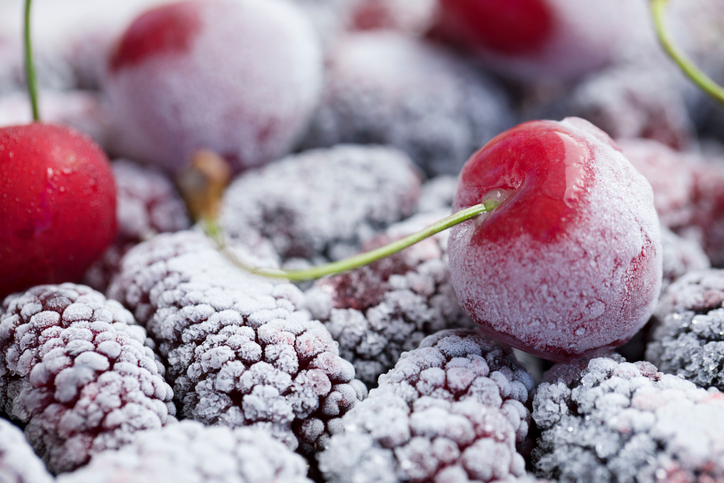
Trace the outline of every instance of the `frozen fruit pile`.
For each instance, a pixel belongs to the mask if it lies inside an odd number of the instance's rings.
[[[724,111],[686,79],[658,45],[647,0],[104,0],[34,0],[32,13],[41,123],[32,123],[22,48],[23,0],[0,0],[0,481],[39,483],[118,482],[390,483],[577,482],[724,482]],[[724,84],[724,17],[719,0],[669,0],[667,19],[675,40],[714,80]],[[240,263],[273,270],[303,270],[385,246],[481,202],[486,212],[360,269],[295,283],[245,272]],[[197,169],[210,151],[228,165],[229,183],[204,205],[217,225],[194,219],[206,181]],[[209,225],[222,231],[215,240],[204,233]]]

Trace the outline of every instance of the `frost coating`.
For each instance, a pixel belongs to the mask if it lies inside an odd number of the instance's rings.
[[[542,234],[526,229],[534,220],[527,219],[519,225],[509,228],[501,214],[496,225],[483,225],[479,231],[475,222],[458,225],[452,229],[449,247],[451,276],[459,299],[470,316],[487,330],[520,349],[543,357],[562,360],[602,347],[619,345],[635,334],[648,319],[658,298],[661,281],[661,247],[659,223],[654,207],[652,188],[613,145],[609,137],[586,121],[576,118],[568,118],[559,124],[563,130],[561,135],[582,150],[584,185],[566,186],[565,194],[572,192],[571,201],[565,200],[565,216],[551,228],[559,230],[554,238],[537,238]],[[523,216],[524,203],[545,198],[557,188],[541,183],[527,198],[512,196],[503,208],[519,203],[514,213],[512,209],[505,216]],[[481,195],[475,186],[460,184],[456,198],[456,208],[470,206],[467,201]],[[546,166],[538,166],[530,173],[531,184],[543,178],[535,173],[545,172]],[[549,129],[544,120],[529,129]],[[496,238],[485,238],[493,226],[497,227]],[[508,228],[519,231],[513,236],[507,236]],[[515,173],[526,180],[529,172]]]
[[[257,233],[269,239],[283,259],[297,257],[328,260],[341,258],[358,252],[362,243],[391,224],[410,215],[419,196],[421,180],[408,157],[395,149],[373,146],[338,146],[333,148],[313,150],[290,156],[260,170],[246,173],[237,178],[225,192],[220,223],[228,236],[244,242],[252,234]]]
[[[193,151],[202,148],[211,149],[229,159],[236,171],[268,162],[288,152],[304,128],[319,98],[323,71],[321,51],[315,32],[302,12],[291,3],[277,0],[214,0],[180,4],[178,8],[190,8],[199,23],[199,28],[186,51],[169,55],[149,56],[137,64],[113,70],[106,76],[105,89],[111,102],[116,129],[115,147],[121,154],[177,172],[186,166]]]
[[[669,286],[656,309],[655,316],[655,328],[651,342],[647,346],[646,357],[664,372],[678,375],[702,387],[714,386],[724,390],[724,308],[721,304],[724,300],[724,271],[717,269],[691,271]]]
[[[440,332],[423,340],[418,349],[404,353],[394,369],[380,377],[380,386],[371,391],[369,396],[345,416],[323,452],[318,455],[319,465],[325,480],[330,482],[467,481],[509,481],[525,475],[524,459],[516,450],[516,445],[524,442],[528,432],[529,412],[525,405],[533,385],[532,380],[515,358],[495,342],[476,331],[455,330]]]
[[[155,168],[142,166],[125,159],[117,159],[112,164],[117,194],[117,210],[118,230],[115,243],[87,271],[84,277],[84,282],[98,291],[105,291],[112,276],[117,272],[122,256],[132,247],[157,233],[178,231],[188,228],[191,224],[184,202],[167,176]]]
[[[469,155],[498,133],[512,124],[512,117],[504,92],[482,73],[477,71],[459,58],[431,44],[391,32],[353,33],[340,41],[330,56],[322,102],[314,117],[303,144],[308,147],[330,146],[339,143],[375,143],[392,145],[407,153],[428,175],[456,174]]]
[[[34,452],[21,430],[6,420],[0,418],[0,481],[11,483],[52,483],[54,479],[38,456]]]
[[[311,451],[312,447],[329,429],[329,425],[351,408],[366,392],[363,384],[355,379],[353,366],[339,357],[336,343],[321,323],[310,319],[308,313],[300,310],[304,295],[290,283],[274,283],[242,272],[229,263],[201,233],[179,232],[175,234],[160,235],[132,249],[125,257],[120,272],[109,288],[109,294],[130,307],[158,345],[158,352],[168,360],[168,376],[183,416],[207,424],[220,424],[233,427],[254,425],[265,427],[294,448],[299,442],[302,451]]]
[[[415,349],[423,338],[442,329],[475,326],[458,304],[450,279],[446,253],[448,232],[445,231],[396,254],[357,270],[319,281],[306,294],[306,305],[314,317],[323,323],[340,346],[340,355],[355,366],[357,377],[370,387],[376,386],[378,377],[393,367],[402,352]],[[390,227],[386,235],[374,239],[370,247],[379,246],[423,228],[447,215],[447,211],[438,211],[414,217]]]
[[[58,483],[103,483],[122,482],[155,483],[161,481],[184,483],[312,483],[306,477],[307,465],[305,460],[274,439],[264,431],[247,428],[232,429],[222,426],[206,427],[197,422],[187,420],[157,430],[144,432],[131,444],[118,451],[108,452],[95,456],[87,466],[70,474],[65,474],[58,478]]]
[[[706,391],[676,376],[663,374],[648,362],[625,363],[618,359],[599,358],[554,368],[539,387],[533,401],[533,418],[542,432],[533,453],[534,465],[539,476],[553,478],[557,481],[615,481],[624,483],[638,481],[705,481],[709,478],[717,479],[724,477],[724,445],[722,439],[724,424],[720,416],[724,408],[724,396],[715,389]]]
[[[71,470],[85,463],[93,454],[120,447],[130,442],[138,431],[158,428],[175,419],[171,388],[164,380],[164,369],[149,347],[145,346],[146,336],[144,329],[135,323],[131,314],[115,301],[106,300],[103,295],[81,285],[37,286],[27,291],[9,296],[4,301],[0,318],[0,401],[5,412],[25,424],[25,433],[38,454],[45,460],[50,470],[56,473]]]

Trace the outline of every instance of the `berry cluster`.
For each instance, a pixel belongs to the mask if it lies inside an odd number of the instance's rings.
[[[302,445],[302,451],[309,451],[329,430],[329,426],[367,393],[364,384],[354,379],[354,367],[338,355],[337,345],[320,322],[311,319],[299,308],[303,301],[303,293],[289,283],[275,284],[244,273],[231,265],[202,234],[188,231],[169,235],[161,235],[131,250],[124,259],[120,271],[109,288],[109,294],[132,309],[139,323],[145,326],[168,365],[167,378],[172,385],[181,416],[210,424],[223,424],[233,427],[254,425],[267,428],[293,448]]]
[[[37,2],[25,23],[36,54],[23,70],[21,0],[0,2],[0,479],[30,483],[124,481],[341,483],[370,481],[434,483],[512,481],[723,481],[724,339],[724,119],[680,73],[656,41],[650,8],[667,2],[636,0],[74,0]],[[664,23],[683,48],[715,81],[724,82],[724,17],[719,0],[670,0]],[[398,247],[414,238],[418,243],[394,255],[388,244]]]
[[[172,481],[180,483],[263,483],[275,481],[287,483],[312,483],[306,476],[306,463],[302,457],[294,453],[266,432],[249,428],[232,429],[222,426],[207,427],[197,422],[187,420],[157,430],[147,431],[139,435],[133,442],[117,452],[106,452],[93,459],[89,465],[73,473],[61,475],[57,483],[93,483],[111,481],[130,481],[148,483],[160,481]]]
[[[71,470],[87,462],[92,454],[119,447],[131,441],[136,432],[160,427],[175,420],[171,389],[164,379],[164,367],[146,344],[146,334],[143,328],[135,324],[130,313],[119,304],[84,286],[64,284],[59,286],[38,286],[26,292],[12,295],[4,300],[0,314],[0,400],[5,413],[25,425],[25,433],[37,453],[42,456],[51,471],[59,472]]]
[[[546,376],[546,380],[538,387],[533,403],[533,419],[542,432],[532,456],[538,475],[560,481],[716,481],[724,476],[724,466],[722,462],[721,433],[723,429],[719,415],[724,408],[724,395],[714,388],[708,391],[678,377],[658,372],[655,366],[647,362],[628,363],[616,358],[603,357],[556,367]]]
[[[506,349],[476,331],[454,330],[440,332],[423,340],[419,348],[404,354],[393,369],[379,378],[379,387],[371,391],[369,397],[344,416],[324,451],[318,455],[320,468],[326,480],[331,482],[469,481],[505,481],[525,475],[525,461],[515,447],[525,447],[530,415],[526,405],[534,383],[529,375]]]

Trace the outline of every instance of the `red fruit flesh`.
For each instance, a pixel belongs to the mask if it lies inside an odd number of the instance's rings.
[[[37,123],[23,126],[13,126],[0,129],[0,272],[0,298],[33,285],[77,280],[114,239],[116,231],[116,191],[112,172],[107,158],[101,149],[88,138],[71,128]]]
[[[500,206],[491,213],[452,228],[449,246],[451,278],[462,307],[488,333],[519,349],[553,360],[567,360],[618,346],[636,333],[650,317],[659,294],[662,272],[660,232],[651,187],[624,157],[603,132],[583,120],[570,118],[562,122],[535,121],[522,124],[496,137],[468,160],[462,171],[454,203],[456,211],[502,193]]]
[[[553,16],[546,1],[541,0],[440,0],[441,21],[447,32],[456,32],[469,44],[482,46],[502,54],[513,55],[525,55],[539,50],[551,36],[554,28]]]
[[[199,13],[192,2],[182,2],[171,5],[161,6],[148,11],[137,18],[124,34],[109,61],[110,69],[113,72],[128,66],[135,65],[154,56],[169,55],[186,52],[189,48],[193,39],[200,28]]]

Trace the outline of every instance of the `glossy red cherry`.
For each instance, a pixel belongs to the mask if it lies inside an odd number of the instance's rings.
[[[553,360],[566,360],[623,344],[640,329],[650,316],[659,295],[662,273],[661,245],[658,218],[654,207],[652,189],[644,177],[637,172],[605,133],[586,121],[576,118],[569,118],[561,122],[535,121],[522,124],[497,136],[468,160],[461,173],[454,204],[455,211],[471,206],[491,197],[497,197],[503,203],[491,213],[454,227],[449,244],[451,278],[462,306],[488,333],[522,350]]]
[[[97,259],[116,236],[116,193],[113,175],[107,157],[97,145],[84,135],[70,128],[46,124],[35,123],[28,125],[0,128],[0,299],[8,294],[34,285],[78,280],[90,264]]]

